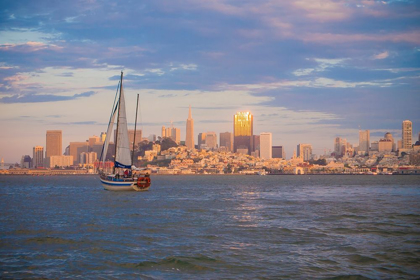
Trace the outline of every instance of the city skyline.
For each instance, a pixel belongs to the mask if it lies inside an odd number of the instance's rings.
[[[134,121],[136,94],[140,94],[140,128],[145,136],[152,134],[160,135],[160,128],[171,120],[176,127],[186,128],[185,111],[189,103],[194,111],[194,140],[200,132],[232,132],[231,115],[239,111],[251,111],[254,117],[254,135],[271,131],[274,145],[284,147],[289,158],[299,143],[311,143],[314,153],[321,154],[324,149],[331,150],[334,137],[340,137],[353,144],[359,143],[359,130],[369,130],[371,140],[378,139],[389,131],[397,141],[401,138],[401,121],[411,120],[413,139],[420,132],[419,96],[420,26],[418,19],[420,3],[409,1],[271,1],[235,2],[224,0],[199,2],[159,0],[135,5],[129,3],[95,2],[59,3],[22,1],[5,2],[1,4],[0,51],[0,156],[7,162],[18,162],[22,155],[32,155],[34,146],[45,146],[45,130],[63,130],[63,143],[78,141],[106,130],[110,107],[114,98],[120,71],[124,70],[127,116],[130,123]],[[185,129],[181,129],[180,139],[185,140]]]

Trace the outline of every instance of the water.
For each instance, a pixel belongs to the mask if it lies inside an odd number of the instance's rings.
[[[150,191],[141,193],[133,192],[116,193],[103,190],[96,176],[66,176],[46,177],[0,176],[0,278],[20,278],[71,279],[79,278],[132,279],[331,279],[414,279],[420,277],[420,176],[154,176]]]

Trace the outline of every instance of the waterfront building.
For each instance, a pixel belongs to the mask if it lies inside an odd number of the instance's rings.
[[[189,111],[188,118],[186,122],[186,135],[185,144],[187,148],[191,150],[194,149],[195,145],[194,144],[194,121],[192,117],[191,108],[191,104],[189,107]]]
[[[22,156],[20,166],[22,167],[20,168],[24,168],[28,169],[32,167],[32,160],[30,156],[28,155],[24,155],[26,156]]]
[[[233,149],[233,137],[232,133],[228,132],[222,132],[224,133],[220,133],[220,147],[225,147],[226,149],[226,151],[231,152]]]
[[[147,139],[149,142],[155,142],[156,140],[157,139],[155,134],[150,134]]]
[[[260,142],[260,158],[263,159],[271,159],[272,157],[272,133],[266,132],[262,132],[264,133],[261,133],[259,138]]]
[[[272,158],[280,158],[285,159],[285,152],[282,146],[272,146]]]
[[[214,132],[207,132],[206,135],[205,142],[208,148],[208,149],[213,150],[217,148],[217,134]]]
[[[34,147],[33,148],[33,165],[32,163],[33,168],[43,167],[44,165],[44,148],[41,146],[36,146]]]
[[[52,168],[57,167],[68,167],[72,165],[73,165],[73,156],[69,155],[71,156],[59,155],[61,156],[53,156],[46,158],[46,167]]]
[[[370,144],[370,131],[368,130],[364,130],[366,131],[359,131],[359,152],[367,153],[369,152]]]
[[[60,130],[47,130],[46,133],[46,151],[45,156],[46,158],[52,156],[58,156],[62,155],[62,131]]]
[[[298,144],[297,147],[297,157],[299,157],[303,159],[305,161],[310,161],[308,160],[312,159],[312,145],[310,144]]]
[[[402,123],[402,148],[405,149],[411,149],[412,147],[412,122],[408,120],[404,120]]]
[[[253,144],[253,116],[250,112],[237,112],[234,116],[234,152],[238,152],[238,148],[242,150],[246,149],[248,150],[247,154],[250,154],[252,150]]]

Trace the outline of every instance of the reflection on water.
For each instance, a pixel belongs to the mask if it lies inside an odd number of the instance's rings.
[[[155,176],[153,187],[149,192],[139,193],[134,192],[118,193],[104,191],[96,177],[38,177],[0,176],[0,278],[73,278],[80,276],[87,278],[161,279],[280,278],[293,279],[326,278],[347,279],[361,277],[377,279],[412,279],[420,276],[420,203],[420,176],[171,176]]]

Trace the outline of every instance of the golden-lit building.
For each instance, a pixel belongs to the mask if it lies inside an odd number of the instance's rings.
[[[44,165],[44,148],[41,146],[37,146],[33,147],[33,165],[31,165],[35,168],[39,167],[43,167]]]
[[[185,144],[187,148],[191,150],[194,149],[194,121],[192,117],[191,108],[191,106],[189,106],[189,113],[188,118],[186,124],[186,137]]]
[[[237,112],[234,116],[234,152],[237,152],[238,149],[247,149],[249,154],[251,153],[253,145],[253,115],[249,112]]]
[[[46,152],[45,157],[47,158],[53,156],[61,156],[63,152],[62,149],[62,131],[60,130],[47,130],[46,133]]]
[[[412,147],[412,122],[408,120],[404,120],[402,124],[402,148],[405,149],[411,149]]]

